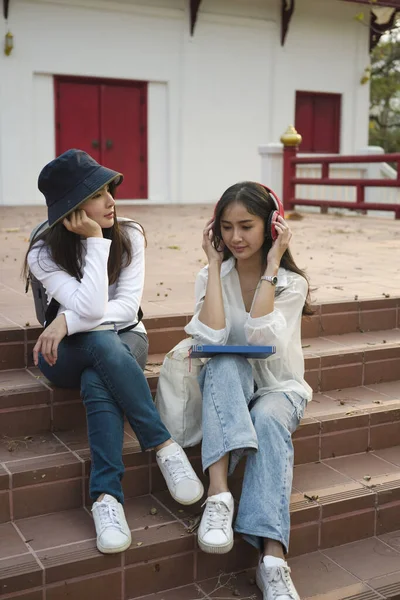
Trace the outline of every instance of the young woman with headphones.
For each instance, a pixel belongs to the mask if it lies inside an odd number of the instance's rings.
[[[239,355],[221,355],[212,357],[201,370],[200,385],[203,397],[203,431],[202,454],[203,469],[209,473],[208,496],[198,533],[199,546],[204,552],[220,554],[229,552],[233,545],[234,500],[228,486],[228,475],[232,474],[241,457],[247,455],[243,486],[234,529],[261,552],[255,580],[263,593],[264,600],[298,598],[285,558],[289,543],[290,520],[289,507],[293,473],[293,446],[291,436],[298,425],[313,391],[304,379],[304,362],[301,344],[301,314],[313,314],[309,302],[309,286],[306,276],[296,265],[288,247],[292,234],[284,218],[283,206],[272,190],[255,182],[242,182],[228,188],[217,203],[213,217],[204,228],[202,245],[209,263],[198,275],[195,288],[196,298],[195,314],[185,330],[197,343],[227,345],[276,345],[276,353],[267,359],[250,361]]]

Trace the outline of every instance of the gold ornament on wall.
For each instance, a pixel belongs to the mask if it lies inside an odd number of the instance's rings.
[[[6,56],[10,55],[14,47],[14,38],[13,34],[9,31],[8,31],[5,36],[4,48],[4,52]]]

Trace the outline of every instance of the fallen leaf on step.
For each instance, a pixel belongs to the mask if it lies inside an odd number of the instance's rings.
[[[302,348],[307,348],[311,347],[311,344],[306,344],[308,345],[303,345]]]
[[[371,480],[371,476],[370,475],[366,475],[362,478],[366,481],[370,481]]]
[[[138,546],[142,546],[143,544],[143,542],[137,542],[136,546],[137,545]]]
[[[310,496],[306,494],[304,494],[304,498],[305,498],[310,501],[316,501],[320,498],[319,497],[318,495],[312,495]]]
[[[159,513],[158,512],[157,508],[153,507],[152,507],[149,512],[150,512],[151,515],[155,515]]]
[[[200,524],[201,519],[201,515],[199,515],[194,518],[195,519],[190,519],[189,523],[188,532],[188,533],[192,533],[196,530],[197,530]]]

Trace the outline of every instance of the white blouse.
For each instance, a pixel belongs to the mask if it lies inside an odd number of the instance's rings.
[[[82,239],[82,267],[83,275],[80,282],[59,267],[53,260],[47,246],[41,241],[34,245],[28,255],[28,264],[32,274],[44,285],[49,303],[53,297],[60,303],[58,314],[65,314],[68,335],[89,331],[104,323],[115,323],[118,329],[122,329],[135,323],[143,292],[145,271],[144,251],[145,247],[144,236],[136,223],[125,226],[132,245],[132,261],[128,266],[123,268],[117,281],[109,287],[108,280],[107,267],[111,241],[104,238],[94,238]],[[138,332],[147,332],[141,321],[134,329]],[[118,219],[122,227],[127,219]]]
[[[309,402],[312,397],[312,389],[304,379],[304,360],[301,343],[301,322],[303,306],[308,292],[308,284],[305,278],[294,272],[281,268],[278,272],[278,278],[273,313],[253,319],[246,311],[243,300],[238,273],[235,267],[235,259],[231,258],[222,263],[221,270],[222,291],[225,311],[225,329],[214,330],[200,321],[199,316],[205,296],[208,274],[208,266],[204,267],[198,274],[195,285],[196,306],[194,316],[185,328],[186,333],[194,338],[197,343],[227,345],[276,345],[276,353],[266,359],[251,359],[254,377],[259,393],[263,393],[262,388],[269,391],[295,392]]]

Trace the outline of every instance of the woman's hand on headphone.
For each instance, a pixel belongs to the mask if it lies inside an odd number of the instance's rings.
[[[63,224],[66,228],[69,231],[85,238],[94,237],[103,237],[102,231],[100,225],[95,221],[87,216],[86,212],[82,209],[78,209],[71,213],[68,217],[63,220]]]
[[[203,231],[203,236],[202,247],[207,257],[209,263],[213,262],[217,262],[222,263],[223,257],[223,247],[221,247],[217,250],[215,247],[213,242],[214,238],[213,231],[214,217],[207,222],[206,226]]]
[[[33,358],[35,366],[38,366],[39,354],[40,352],[45,360],[51,367],[56,363],[58,354],[58,346],[61,341],[67,334],[67,328],[65,315],[61,314],[47,327],[39,337],[33,349]]]
[[[282,216],[278,216],[274,224],[276,229],[277,237],[273,243],[269,251],[267,256],[267,260],[268,266],[273,266],[279,268],[282,257],[285,251],[288,249],[290,241],[292,237],[292,232],[288,225]]]

